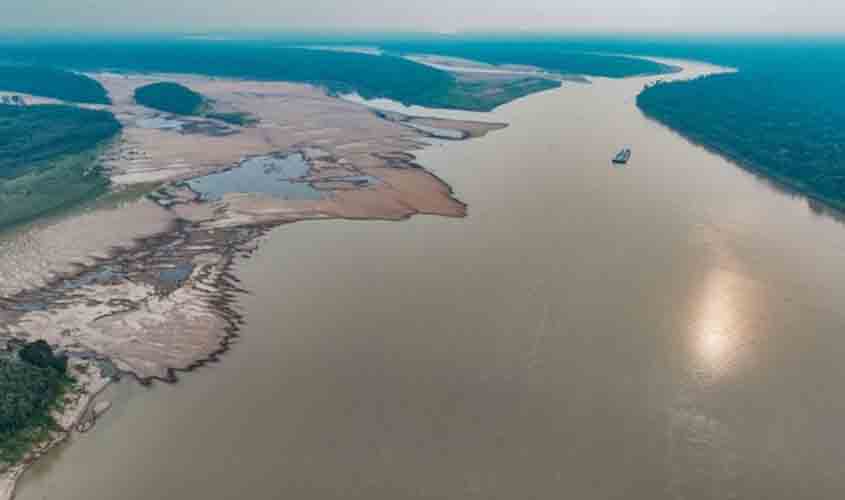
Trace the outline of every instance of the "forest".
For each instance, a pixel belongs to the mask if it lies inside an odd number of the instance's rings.
[[[180,84],[173,82],[160,82],[140,87],[134,91],[135,101],[139,104],[160,111],[182,115],[195,116],[201,116],[240,126],[247,126],[255,123],[256,119],[246,112],[234,111],[221,112],[215,110],[214,102],[200,94]]]
[[[15,463],[29,450],[32,445],[44,439],[48,433],[57,426],[50,412],[60,406],[62,397],[72,382],[66,372],[67,358],[54,354],[49,346],[44,341],[37,341],[7,352],[0,352],[0,465]]]
[[[0,105],[0,227],[24,221],[57,208],[101,194],[108,187],[108,179],[97,169],[97,154],[102,144],[119,133],[121,126],[111,113],[59,105],[44,105],[23,107]]]
[[[42,162],[62,155],[79,153],[92,148],[102,141],[115,135],[122,127],[112,114],[106,111],[90,110],[70,106],[56,105],[18,106],[0,105],[0,178],[9,178],[19,175],[25,170],[33,168]]]
[[[700,56],[717,63],[733,65],[739,69],[738,73],[716,75],[683,82],[664,83],[645,89],[638,98],[637,105],[648,116],[668,126],[694,142],[715,151],[747,168],[767,175],[804,193],[841,209],[845,209],[845,101],[841,98],[845,83],[845,46],[818,43],[783,46],[779,44],[758,46],[753,50],[722,51],[698,49]]]
[[[59,69],[28,65],[22,65],[0,64],[0,91],[16,92],[78,103],[103,104],[111,104],[104,87],[97,81],[82,75]]]
[[[168,82],[160,82],[143,86],[135,90],[134,97],[137,103],[150,108],[171,113],[185,115],[195,115],[201,113],[206,100],[203,96],[178,83]]]
[[[118,39],[81,42],[46,42],[0,46],[0,51],[6,59],[22,63],[52,64],[79,71],[97,71],[102,70],[155,73],[191,73],[209,76],[309,83],[321,86],[335,94],[356,92],[365,98],[388,98],[408,105],[480,111],[488,111],[505,102],[537,91],[559,86],[559,82],[541,78],[528,79],[494,94],[459,79],[449,73],[393,55],[378,55],[344,51],[320,50],[277,44],[266,41],[230,40],[225,42],[157,39]]]
[[[56,65],[79,71],[94,71],[106,69],[137,72],[162,73],[191,73],[211,76],[301,82],[321,85],[335,92],[357,92],[366,97],[384,97],[407,103],[422,104],[448,99],[449,90],[455,86],[456,79],[445,72],[396,57],[277,46],[273,44],[245,42],[216,43],[208,41],[142,39],[98,40],[75,43],[71,41],[0,45],[0,51],[6,59],[21,63]]]

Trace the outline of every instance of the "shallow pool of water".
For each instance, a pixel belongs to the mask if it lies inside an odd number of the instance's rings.
[[[303,180],[309,170],[309,165],[300,153],[286,156],[266,156],[250,158],[242,162],[238,167],[222,172],[194,179],[188,182],[189,186],[206,200],[216,200],[228,193],[252,193],[269,195],[283,199],[298,200],[306,200],[321,199],[322,193]]]

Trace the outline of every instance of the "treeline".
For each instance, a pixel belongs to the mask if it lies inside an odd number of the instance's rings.
[[[156,73],[192,73],[212,76],[277,81],[289,81],[320,84],[335,92],[357,92],[366,98],[383,97],[409,104],[432,105],[443,102],[448,103],[449,91],[455,87],[457,81],[448,73],[397,57],[276,46],[272,44],[241,41],[216,42],[212,41],[143,39],[145,40],[89,40],[77,43],[69,40],[50,42],[12,43],[0,45],[0,51],[7,60],[56,66],[83,71],[115,70]]]
[[[64,40],[0,45],[0,54],[12,61],[55,65],[80,71],[106,70],[151,73],[191,73],[212,76],[261,80],[303,82],[322,86],[334,93],[356,92],[366,99],[387,98],[409,105],[479,111],[490,110],[501,104],[536,91],[556,87],[559,83],[539,77],[492,94],[466,84],[447,72],[392,55],[381,55],[291,47],[269,40],[256,41],[240,40],[220,40],[148,39],[90,39],[83,42]],[[580,54],[561,59],[571,65],[560,69],[569,72],[593,68],[588,74],[627,74],[659,70],[659,66],[649,62],[628,58],[610,58]],[[222,116],[237,124],[244,116]],[[513,60],[508,62],[528,64],[532,61]]]
[[[94,147],[101,142],[114,136],[122,127],[111,113],[104,111],[92,110],[60,105],[16,106],[0,105],[0,179],[14,177],[48,160],[54,159],[63,155],[80,153]]]
[[[16,92],[80,103],[103,104],[110,104],[110,100],[104,87],[97,81],[82,75],[68,71],[47,67],[27,65],[7,65],[0,65],[0,91]]]
[[[24,346],[16,352],[0,353],[0,464],[10,464],[16,462],[29,450],[32,445],[45,438],[50,431],[56,428],[56,423],[51,415],[52,411],[60,405],[62,397],[71,382],[66,372],[68,360],[63,356],[57,356],[44,341],[38,341]]]
[[[685,82],[664,83],[645,89],[638,98],[637,104],[646,115],[676,130],[689,139],[734,160],[743,166],[768,175],[797,189],[841,208],[845,208],[845,101],[841,98],[845,83],[845,45],[833,50],[828,46],[776,46],[761,50],[756,56],[738,49],[735,57],[740,73],[716,75]],[[724,64],[732,62],[730,56],[719,52],[715,59]]]
[[[166,112],[184,115],[195,115],[201,112],[206,101],[203,96],[182,85],[171,82],[161,82],[143,86],[136,89],[134,93],[135,102],[144,106]]]
[[[122,127],[110,112],[89,110],[66,106],[35,106],[21,107],[0,105],[0,228],[27,220],[50,211],[100,195],[107,190],[108,180],[98,167],[98,153],[100,144],[116,135]]]

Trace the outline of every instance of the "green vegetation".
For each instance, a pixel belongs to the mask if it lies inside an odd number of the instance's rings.
[[[560,87],[560,82],[541,78],[526,77],[512,80],[501,81],[475,80],[459,80],[455,86],[444,98],[433,101],[429,106],[434,107],[479,111],[491,111],[499,106],[528,95],[542,91]]]
[[[59,69],[25,65],[0,65],[0,90],[23,93],[73,102],[99,104],[111,104],[106,91],[100,83],[86,76]]]
[[[762,173],[828,204],[845,210],[845,102],[842,98],[842,90],[845,86],[845,47],[828,45],[798,46],[771,45],[757,48],[755,52],[733,51],[738,55],[702,50],[701,55],[726,65],[736,61],[740,73],[716,75],[685,82],[664,83],[644,90],[636,103],[646,115],[676,130],[689,139],[731,159],[749,169]]]
[[[68,364],[67,356],[58,356],[54,354],[50,346],[44,340],[39,340],[25,345],[18,353],[20,359],[25,362],[36,367],[44,369],[51,369],[60,374],[66,373]]]
[[[91,110],[59,105],[44,105],[23,107],[0,105],[0,179],[14,177],[46,160],[50,160],[63,155],[80,153],[90,149],[102,141],[115,135],[120,129],[120,124],[110,112]]]
[[[161,82],[139,87],[135,92],[134,96],[137,103],[156,110],[182,115],[199,116],[218,120],[238,126],[246,126],[254,124],[256,120],[248,113],[235,111],[229,112],[214,111],[214,102],[206,98],[202,95],[180,84],[172,82]]]
[[[206,99],[201,95],[178,83],[166,82],[161,82],[140,87],[135,90],[134,97],[137,103],[147,107],[170,113],[185,115],[197,115],[201,113],[206,103]]]
[[[26,62],[34,61],[83,71],[116,70],[155,73],[191,73],[213,76],[275,81],[289,81],[319,84],[335,92],[357,92],[366,97],[384,97],[414,105],[421,100],[430,101],[446,94],[455,84],[455,79],[448,73],[397,57],[285,47],[280,47],[274,44],[232,41],[222,42],[183,40],[90,40],[85,43],[63,42],[50,42],[23,44],[15,43],[0,44],[0,51],[7,60]]]
[[[0,228],[28,221],[36,217],[88,200],[93,199],[107,192],[109,183],[107,178],[96,165],[99,151],[95,149],[90,152],[67,156],[46,162],[42,166],[14,179],[6,180],[0,179]]]
[[[356,92],[365,98],[387,98],[409,105],[476,110],[488,110],[505,101],[503,97],[524,95],[531,86],[515,86],[492,97],[488,94],[479,94],[449,73],[396,56],[287,47],[265,42],[259,43],[232,40],[224,42],[177,40],[102,40],[83,44],[54,42],[0,45],[0,52],[8,59],[19,61],[38,61],[43,64],[53,64],[84,71],[111,70],[156,73],[191,73],[211,76],[262,80],[303,82],[322,86],[332,93]],[[549,88],[558,84],[544,80],[533,83],[536,88]]]
[[[781,91],[797,92],[794,88],[778,89],[779,82],[760,80],[742,73],[735,75],[719,75],[690,82],[663,83],[647,89],[638,97],[637,103],[646,115],[679,131],[686,137],[749,168],[769,175],[796,188],[845,209],[845,119],[844,108],[833,110],[818,103],[811,106],[802,95],[793,100],[785,97]]]
[[[45,342],[40,341],[23,346],[17,353],[0,353],[0,463],[10,464],[18,461],[34,444],[45,439],[50,431],[56,429],[56,423],[51,415],[52,411],[60,407],[63,395],[70,386],[72,382],[66,372],[67,360],[64,356],[56,356]]]
[[[64,106],[49,105],[24,107],[0,106],[0,227],[24,221],[63,206],[99,195],[107,189],[108,181],[96,165],[100,145],[118,133],[121,127],[111,113]]]

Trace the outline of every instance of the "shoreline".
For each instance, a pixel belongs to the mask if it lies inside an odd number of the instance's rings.
[[[64,266],[51,265],[40,283],[9,284],[0,297],[0,338],[43,340],[69,354],[73,367],[88,366],[86,375],[80,375],[74,401],[57,416],[61,428],[46,442],[36,445],[23,460],[0,473],[0,500],[14,499],[18,481],[35,461],[69,439],[73,432],[89,431],[98,415],[91,414],[95,399],[110,385],[112,378],[87,373],[100,363],[108,364],[121,376],[128,376],[143,385],[177,382],[180,375],[219,361],[236,339],[245,319],[237,307],[238,294],[248,292],[240,288],[234,264],[251,256],[264,236],[275,227],[299,221],[339,219],[400,221],[418,214],[464,217],[467,208],[443,180],[416,163],[412,150],[430,146],[421,140],[463,140],[483,136],[507,125],[403,116],[379,117],[366,107],[322,96],[308,87],[280,83],[276,87],[305,94],[295,105],[323,108],[340,107],[338,118],[345,122],[349,113],[371,124],[373,139],[359,144],[355,134],[347,138],[343,127],[335,129],[337,146],[316,140],[262,145],[243,141],[250,135],[262,134],[262,142],[279,135],[263,127],[229,127],[226,134],[136,128],[135,121],[150,114],[118,99],[114,109],[126,127],[124,135],[104,157],[113,195],[141,185],[158,185],[143,197],[119,206],[56,218],[45,231],[68,226],[72,234],[78,221],[97,234],[107,231],[102,217],[121,225],[141,212],[146,214],[126,236],[103,240],[104,248],[97,237]],[[299,154],[308,167],[305,177],[290,180],[319,188],[320,199],[309,201],[231,193],[218,200],[206,200],[185,181],[238,170],[251,158],[284,158]],[[223,82],[198,79],[192,83],[238,91],[243,87],[258,89],[254,95],[231,94],[240,106],[260,106],[266,88],[274,88],[272,83]],[[167,152],[167,142],[195,155],[197,168],[186,168],[164,156],[157,168],[150,169],[150,156]],[[218,149],[232,140],[243,142],[226,148],[238,155],[234,162],[202,150],[205,142]],[[40,230],[39,224],[23,225],[20,231]],[[54,236],[61,245],[68,238],[60,231]],[[110,89],[119,96],[122,88]]]
[[[701,148],[724,159],[742,170],[768,183],[785,194],[806,198],[809,204],[820,205],[819,210],[831,212],[831,216],[841,219],[845,216],[845,200],[835,199],[820,193],[799,180],[794,179],[774,171],[752,160],[744,158],[730,151],[721,145],[699,138],[696,134],[675,126],[667,121],[662,120],[658,114],[644,108],[637,102],[636,106],[646,119],[667,129],[678,135],[691,145]],[[724,67],[706,63],[715,70],[700,77],[741,72],[738,68]],[[649,59],[667,64],[693,61],[642,56]]]
[[[88,425],[86,432],[107,409],[100,412],[93,411],[96,399],[113,383],[112,379],[101,375],[96,364],[88,361],[76,361],[69,366],[69,370],[73,369],[79,375],[74,378],[74,383],[78,385],[71,392],[72,403],[66,404],[69,397],[65,396],[66,405],[61,412],[55,413],[58,429],[52,432],[49,439],[34,446],[19,463],[9,465],[6,469],[0,471],[0,500],[14,500],[20,480],[33,464],[56,448],[69,440],[74,432],[83,432],[81,427]],[[83,375],[77,370],[82,366],[86,370]]]
[[[44,285],[0,299],[0,320],[5,312],[13,317],[17,333],[37,331],[52,344],[64,342],[62,331],[38,326],[65,325],[83,299],[107,300],[110,296],[119,297],[120,305],[79,320],[70,346],[83,346],[92,358],[111,361],[120,372],[147,386],[157,380],[166,383],[177,383],[179,373],[186,373],[215,362],[230,349],[245,319],[237,309],[237,295],[248,292],[240,288],[235,266],[239,257],[249,258],[269,231],[285,224],[311,220],[369,220],[402,221],[419,214],[464,218],[468,207],[455,197],[453,187],[417,163],[409,150],[427,148],[426,144],[409,141],[395,145],[372,147],[370,143],[354,144],[351,162],[341,151],[351,150],[345,143],[327,152],[323,143],[298,142],[294,147],[273,149],[269,154],[280,155],[304,154],[310,167],[305,178],[310,185],[327,184],[332,195],[315,202],[280,201],[265,197],[231,193],[216,201],[200,201],[198,193],[179,185],[190,179],[238,169],[250,155],[242,154],[239,161],[193,171],[188,176],[180,169],[154,193],[163,204],[148,197],[142,202],[161,208],[171,216],[165,230],[134,239],[130,246],[116,247],[69,272],[56,275]],[[157,352],[123,352],[102,336],[121,331],[122,321],[147,321],[154,312],[168,328],[201,323],[183,334],[194,351],[171,353],[164,347],[168,357],[159,361]],[[456,121],[411,116],[425,127],[459,130],[462,137],[438,137],[444,140],[463,140],[482,136],[506,125],[474,123],[479,129],[471,131],[458,127]],[[372,175],[380,178],[380,185],[361,188],[352,183],[339,189],[334,180],[340,172],[343,176]],[[185,261],[193,265],[189,274],[174,284],[162,278],[163,272]],[[383,120],[413,136],[432,137],[431,130],[405,126],[405,118]],[[16,471],[6,500],[13,498],[14,486],[31,462]],[[63,289],[78,292],[84,288],[89,295],[69,300]],[[31,303],[43,304],[44,310],[24,311],[15,308]],[[112,169],[113,176],[136,175],[130,164],[128,169]],[[49,445],[39,457],[69,437],[73,427],[61,441]],[[86,321],[97,325],[98,331],[87,331]],[[86,400],[83,415],[97,395]],[[308,148],[319,148],[321,153],[310,156]],[[202,334],[196,342],[189,340],[201,330]],[[409,190],[403,190],[408,181],[404,177],[412,179]],[[164,136],[156,131],[153,143]],[[189,309],[194,316],[179,313]],[[256,155],[267,155],[268,151],[258,151]],[[144,165],[144,176],[151,171]],[[109,276],[100,277],[105,268]]]
[[[689,133],[680,128],[676,128],[649,112],[638,107],[646,118],[654,123],[666,128],[681,137],[691,145],[705,150],[724,159],[744,171],[770,184],[778,190],[788,195],[806,198],[810,202],[820,203],[826,209],[833,212],[834,216],[841,218],[845,213],[845,201],[833,199],[820,194],[800,182],[778,174],[751,161],[743,159],[718,146],[696,138],[694,134]]]

